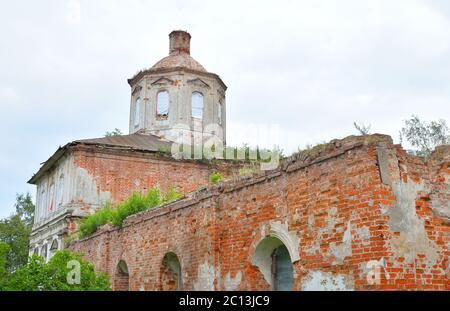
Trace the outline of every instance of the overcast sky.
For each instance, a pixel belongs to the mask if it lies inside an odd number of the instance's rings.
[[[2,137],[0,159],[0,218],[12,213],[16,193],[30,191],[34,196],[35,188],[25,183],[59,146],[76,139],[98,137],[116,127],[128,134],[130,88],[126,81],[140,69],[149,67],[168,54],[168,34],[176,28],[191,32],[191,55],[209,71],[219,74],[227,85],[227,107],[228,143],[235,145],[255,141],[247,125],[251,124],[263,134],[265,129],[279,130],[268,143],[277,144],[288,152],[303,146],[355,134],[353,121],[372,125],[372,132],[391,134],[398,143],[398,133],[404,119],[415,113],[427,121],[442,118],[450,121],[450,1],[389,0],[289,1],[84,1],[8,1],[0,0],[0,128]]]

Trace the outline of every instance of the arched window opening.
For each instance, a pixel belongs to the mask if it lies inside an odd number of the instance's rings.
[[[121,259],[117,265],[115,275],[114,277],[113,288],[116,291],[128,291],[129,289],[129,272],[128,267],[125,261],[122,260]]]
[[[55,238],[52,242],[52,243],[49,250],[49,259],[53,257],[53,256],[58,250],[58,240],[56,239]]]
[[[45,262],[47,259],[47,244],[44,244],[41,249],[40,255],[44,258]]]
[[[267,289],[282,291],[288,291],[293,290],[294,280],[294,269],[288,248],[286,246],[282,241],[275,237],[270,236],[263,239],[256,248],[252,260],[253,265],[257,266],[261,274],[260,279],[263,284],[267,284]]]
[[[223,110],[222,105],[222,104],[220,101],[218,104],[218,124],[221,125],[222,125],[222,112],[223,114],[222,108]]]
[[[64,176],[65,175],[61,174],[58,183],[58,188],[57,192],[56,205],[57,207],[61,206],[63,202],[64,184]]]
[[[39,255],[39,248],[37,247],[35,247],[33,253],[35,255]]]
[[[48,209],[49,212],[53,212],[54,210],[54,202],[55,186],[53,182],[53,180],[49,188]]]
[[[169,95],[168,91],[163,90],[165,91],[160,91],[157,93],[156,102],[156,114],[158,118],[167,118],[167,117],[169,113]]]
[[[165,254],[162,264],[160,275],[161,280],[160,281],[160,289],[164,291],[175,291],[183,289],[182,282],[182,276],[181,265],[177,255],[172,252]]]
[[[138,97],[135,102],[135,106],[134,121],[134,126],[137,127],[138,127],[140,123],[141,109],[142,103],[141,98]]]
[[[46,195],[45,185],[42,185],[42,189],[40,195],[40,203],[38,207],[39,217],[39,219],[45,218],[45,214],[47,198]]]
[[[203,98],[203,94],[199,92],[193,92],[192,95],[192,117],[195,118],[201,119],[203,118],[204,102]]]
[[[284,244],[282,244],[274,250],[271,256],[272,260],[272,281],[274,291],[291,291],[293,286],[293,267],[290,256],[288,250]]]

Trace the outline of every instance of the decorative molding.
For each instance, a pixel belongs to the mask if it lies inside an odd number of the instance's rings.
[[[132,94],[133,96],[137,93],[141,91],[142,90],[142,86],[138,85],[133,89]]]
[[[197,85],[203,87],[210,88],[210,87],[206,82],[199,78],[195,78],[195,79],[188,80],[187,82],[188,84],[192,84]]]
[[[150,84],[152,85],[165,85],[172,84],[174,81],[166,77],[161,77],[155,80],[155,81]]]
[[[300,259],[299,254],[299,240],[296,235],[295,231],[288,231],[288,225],[278,221],[271,223],[269,235],[278,238],[285,245],[289,252],[292,263],[294,263]]]

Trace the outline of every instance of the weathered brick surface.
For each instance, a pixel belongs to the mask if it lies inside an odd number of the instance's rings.
[[[219,171],[227,178],[238,174],[239,170],[243,165],[236,165],[222,161],[212,164],[203,163],[199,161],[189,160],[176,161],[168,156],[156,153],[142,153],[135,151],[130,152],[95,148],[91,148],[87,146],[78,146],[74,151],[75,163],[77,167],[87,170],[88,174],[95,182],[97,186],[97,193],[107,193],[112,203],[120,202],[126,199],[135,191],[144,193],[156,185],[163,191],[175,186],[180,192],[185,193],[191,192],[209,184],[209,178],[212,172]]]
[[[92,236],[69,246],[72,250],[83,252],[96,268],[115,276],[118,262],[123,259],[128,265],[130,290],[156,290],[167,289],[164,262],[164,256],[171,251],[177,255],[181,264],[183,288],[188,290],[207,289],[229,289],[258,290],[271,288],[266,267],[259,256],[262,243],[269,236],[275,237],[286,245],[294,263],[294,290],[321,289],[425,289],[450,290],[448,275],[450,234],[449,219],[450,147],[446,146],[438,150],[427,161],[407,155],[399,146],[393,145],[389,137],[374,135],[367,137],[352,137],[331,143],[322,149],[298,155],[285,161],[280,169],[249,178],[240,178],[197,192],[190,197],[128,218],[121,229],[105,227]],[[385,268],[380,268],[380,282],[371,285],[367,279],[367,263],[372,260],[385,262]]]

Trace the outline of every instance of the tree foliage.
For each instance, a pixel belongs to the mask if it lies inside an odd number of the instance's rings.
[[[7,268],[7,256],[9,252],[10,248],[9,245],[3,242],[0,242],[0,289],[4,288],[4,287],[7,283],[9,279],[9,272]]]
[[[422,156],[426,156],[430,154],[436,146],[450,143],[450,131],[444,119],[437,120],[430,123],[420,120],[418,116],[414,115],[409,119],[404,121],[405,125],[400,132],[401,141],[404,137],[413,147],[418,148],[413,152],[417,155]]]
[[[28,257],[28,252],[29,238],[32,228],[34,216],[34,211],[35,207],[32,201],[31,195],[28,192],[26,195],[22,194],[16,196],[15,211],[10,217],[0,220],[0,241],[8,246],[8,250],[6,254],[6,261],[5,266],[8,271],[13,271],[27,263]]]
[[[28,264],[20,268],[10,276],[10,280],[3,285],[3,290],[22,291],[102,291],[111,289],[109,278],[105,273],[99,273],[94,271],[93,265],[83,260],[81,254],[73,254],[66,250],[56,252],[47,264],[42,257],[35,255],[31,256]],[[79,273],[79,282],[69,282],[67,277],[75,273]],[[74,270],[74,267],[67,263],[74,261],[79,263],[79,270]]]

